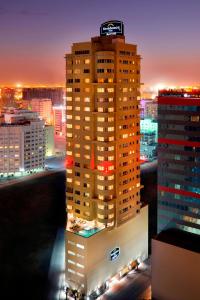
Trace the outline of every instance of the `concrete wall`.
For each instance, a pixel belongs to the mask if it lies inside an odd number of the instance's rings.
[[[152,289],[153,297],[157,300],[196,300],[200,299],[200,257],[199,253],[193,252],[153,239],[152,242]]]
[[[134,260],[140,257],[143,259],[147,258],[148,254],[148,208],[147,206],[142,209],[140,214],[136,217],[126,223],[115,229],[111,231],[103,231],[100,233],[93,236],[92,238],[88,239],[87,248],[87,253],[88,257],[87,262],[87,289],[89,292],[91,291],[118,272],[132,260]],[[120,255],[117,260],[112,261],[110,260],[109,253],[116,247],[120,247]]]

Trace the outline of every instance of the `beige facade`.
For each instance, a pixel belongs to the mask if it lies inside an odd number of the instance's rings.
[[[97,288],[117,274],[119,275],[130,263],[137,259],[143,260],[147,258],[148,252],[148,208],[146,205],[141,211],[139,215],[113,230],[105,229],[87,238],[71,232],[67,233],[66,247],[67,253],[66,267],[68,271],[68,282],[75,288],[84,288],[89,294]],[[118,257],[112,261],[111,258],[111,252],[118,247],[120,253]]]
[[[87,246],[97,237],[101,236],[101,240],[106,237],[108,228],[110,236],[116,232],[116,228],[124,224],[138,215],[141,209],[140,198],[140,129],[139,125],[140,75],[140,57],[137,53],[137,46],[125,43],[125,36],[92,37],[91,42],[73,44],[71,54],[66,54],[66,124],[67,156],[66,160],[67,176],[67,208],[68,214],[67,237],[80,238],[83,244],[87,242]],[[82,231],[86,236],[89,232],[90,237],[84,238],[75,234]],[[71,275],[67,267],[66,273],[68,279]],[[93,238],[92,232],[98,232]],[[121,235],[119,231],[119,240]]]
[[[200,298],[200,278],[199,274],[200,264],[200,257],[199,252],[195,252],[160,241],[153,239],[152,242],[152,293],[155,300],[196,300]]]

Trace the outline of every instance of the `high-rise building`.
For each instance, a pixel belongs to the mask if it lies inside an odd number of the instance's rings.
[[[67,177],[67,202],[68,220],[66,234],[66,277],[68,284],[77,288],[83,289],[88,295],[98,287],[103,286],[109,282],[114,275],[123,275],[139,256],[141,260],[147,258],[147,207],[141,209],[140,194],[140,114],[139,110],[140,96],[140,57],[137,52],[137,46],[125,42],[125,37],[123,33],[123,23],[118,21],[110,21],[101,25],[101,33],[99,37],[93,37],[91,41],[73,44],[71,53],[66,55],[66,127],[67,155],[66,161]]]
[[[32,112],[23,110],[15,109],[11,109],[4,113],[3,119],[0,125],[0,176],[21,175],[35,171],[40,171],[44,169],[45,149],[45,135],[44,122],[38,118],[37,113]]]
[[[158,154],[158,232],[168,227],[174,227],[198,234],[200,234],[200,145],[200,90],[194,90],[190,91],[184,90],[167,90],[165,91],[160,91],[158,101],[159,106],[158,111],[158,132],[159,136],[158,141],[159,145]]]
[[[177,89],[175,90],[160,90],[158,100],[158,203],[158,233],[157,237],[152,239],[152,288],[153,298],[158,299],[166,299],[171,300],[176,299],[189,300],[195,300],[199,298],[200,290],[199,270],[200,268],[200,90],[196,89]]]

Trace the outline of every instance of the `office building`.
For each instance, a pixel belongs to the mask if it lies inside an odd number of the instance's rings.
[[[200,234],[200,146],[200,119],[199,115],[200,107],[200,90],[191,91],[183,90],[169,90],[161,91],[158,100],[159,107],[158,110],[158,141],[159,145],[158,154],[158,230],[159,232],[167,227],[173,227],[192,232],[196,234]]]
[[[123,31],[123,23],[118,21],[110,21],[101,25],[101,31],[100,36],[92,38],[91,41],[73,44],[71,53],[66,55],[66,127],[67,155],[66,159],[67,179],[67,202],[68,220],[66,234],[66,281],[72,287],[83,290],[88,295],[96,290],[96,294],[107,285],[111,284],[114,276],[123,276],[134,264],[139,256],[141,261],[147,257],[148,239],[148,217],[147,206],[141,209],[140,194],[140,118],[139,114],[140,92],[140,57],[137,52],[137,46],[125,42],[125,37]]]
[[[32,112],[24,110],[14,109],[8,109],[4,114],[4,118],[0,125],[0,175],[6,177],[11,175],[14,176],[21,175],[35,171],[40,171],[44,169],[45,147],[45,139],[44,122],[38,118],[37,113]]]
[[[159,92],[158,103],[158,212],[158,236],[152,240],[152,290],[154,299],[163,299],[172,300],[176,299],[187,300],[195,300],[199,298],[200,290],[199,270],[200,266],[200,162],[200,90],[196,89],[183,89],[175,90],[164,90]]]

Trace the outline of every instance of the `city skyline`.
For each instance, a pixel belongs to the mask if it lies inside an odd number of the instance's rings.
[[[16,1],[11,0],[8,4],[4,0],[0,7],[0,32],[3,42],[0,46],[0,67],[3,75],[0,81],[0,85],[12,85],[16,83],[29,84],[64,84],[64,52],[69,50],[73,42],[89,40],[90,36],[97,36],[99,32],[98,24],[111,19],[121,19],[125,24],[126,42],[139,44],[139,51],[142,56],[142,81],[146,84],[154,84],[159,82],[176,85],[195,85],[199,83],[200,67],[198,58],[200,47],[200,43],[197,39],[200,22],[198,16],[200,5],[197,1],[181,1],[162,3],[156,0],[152,1],[131,1],[110,3],[93,1],[88,0],[84,2],[79,0],[75,2],[60,0],[58,4],[53,0],[40,2],[37,0],[31,3],[24,0]]]

